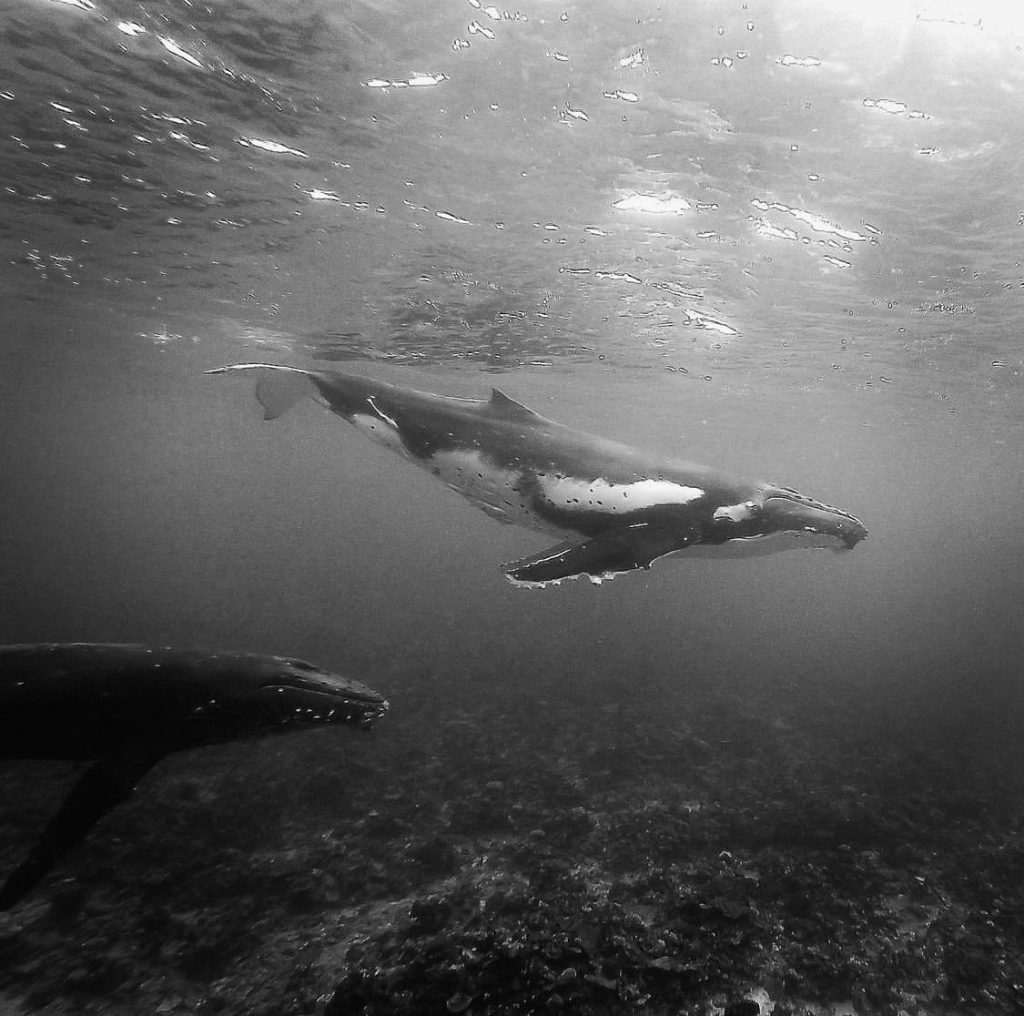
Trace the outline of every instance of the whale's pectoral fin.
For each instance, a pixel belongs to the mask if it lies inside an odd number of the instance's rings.
[[[138,782],[166,753],[161,750],[142,748],[98,761],[91,766],[75,785],[45,829],[29,855],[10,875],[0,890],[0,911],[9,909],[31,891],[62,857],[80,842],[103,815],[130,796]]]
[[[528,558],[505,565],[502,570],[513,585],[542,586],[571,578],[586,576],[596,584],[621,573],[649,567],[654,560],[697,542],[697,531],[689,532],[646,524],[632,526],[603,533],[586,541],[561,544]]]

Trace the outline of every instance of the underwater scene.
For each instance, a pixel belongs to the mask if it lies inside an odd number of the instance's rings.
[[[0,557],[0,1014],[244,1014],[248,1016],[1003,1016],[1024,1010],[1024,254],[1024,7],[984,0],[523,0],[510,8],[476,0],[0,0]]]

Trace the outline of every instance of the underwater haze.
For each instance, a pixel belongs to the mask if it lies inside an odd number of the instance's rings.
[[[19,907],[0,915],[0,1009],[17,1013],[649,1014],[1008,1014],[1024,999],[1024,523],[1024,194],[1024,18],[1011,4],[783,0],[487,4],[483,1],[0,0],[0,424],[3,441],[0,642],[132,642],[289,655],[347,674],[386,695],[392,711],[372,732],[328,730],[182,753],[161,763]],[[251,361],[349,372],[432,392],[485,400],[493,387],[558,423],[739,476],[779,483],[856,514],[870,534],[853,551],[802,550],[744,560],[682,552],[598,586],[581,579],[537,591],[512,587],[500,568],[554,542],[529,528],[502,525],[309,400],[266,422],[247,377],[203,372]],[[17,866],[75,777],[71,763],[0,763],[0,875]]]

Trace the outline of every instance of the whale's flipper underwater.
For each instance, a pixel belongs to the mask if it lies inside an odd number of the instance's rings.
[[[659,459],[625,445],[568,428],[539,415],[495,389],[489,399],[479,401],[425,393],[355,375],[249,362],[217,368],[207,373],[258,372],[256,394],[267,419],[274,419],[303,397],[312,397],[371,438],[433,473],[454,490],[497,519],[557,534],[563,542],[538,554],[504,566],[505,576],[516,585],[539,587],[582,575],[597,583],[612,576],[649,567],[657,559],[683,550],[708,549],[724,556],[765,553],[795,547],[852,548],[867,536],[867,528],[854,515],[785,487],[733,478],[713,468],[685,461]]]
[[[68,795],[30,853],[0,888],[0,911],[13,907],[79,842],[105,813],[129,797],[140,779],[169,752],[322,725],[345,724],[369,727],[388,710],[388,703],[372,688],[297,660],[257,654],[158,649],[135,645],[69,643],[0,646],[0,758],[95,760]]]

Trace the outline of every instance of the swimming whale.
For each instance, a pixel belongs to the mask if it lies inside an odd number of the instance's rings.
[[[846,551],[865,538],[868,529],[854,515],[779,485],[733,478],[713,468],[680,460],[664,460],[623,444],[574,430],[543,417],[494,388],[488,400],[471,400],[427,393],[355,375],[260,363],[219,366],[207,374],[258,371],[256,395],[269,420],[309,395],[369,437],[430,471],[492,517],[556,534],[564,542],[502,568],[507,578],[518,586],[539,587],[584,575],[594,582],[650,566],[656,559],[681,551],[708,550],[729,556],[812,546]]]
[[[85,643],[0,645],[0,758],[95,760],[74,786],[24,862],[12,872],[0,890],[0,910],[9,909],[22,899],[68,851],[80,842],[102,815],[129,797],[140,779],[169,752],[322,725],[347,724],[368,728],[389,709],[386,699],[362,684],[298,660],[260,654],[152,648],[140,645]]]

